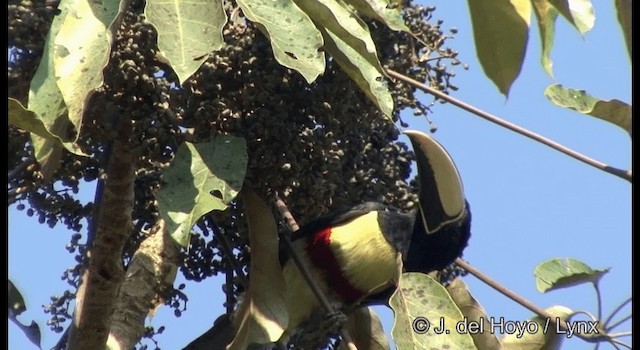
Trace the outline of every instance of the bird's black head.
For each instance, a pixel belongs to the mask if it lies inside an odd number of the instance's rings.
[[[467,205],[463,217],[458,221],[448,224],[437,231],[429,234],[425,230],[425,226],[421,224],[420,220],[415,221],[413,234],[407,255],[404,260],[404,266],[406,271],[411,272],[430,272],[436,270],[441,270],[453,263],[455,259],[461,256],[468,243],[470,237],[471,213]]]

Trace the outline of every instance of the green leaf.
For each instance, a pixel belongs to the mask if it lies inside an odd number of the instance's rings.
[[[29,97],[27,106],[29,111],[33,112],[35,117],[40,120],[51,135],[57,136],[60,140],[68,141],[72,138],[67,131],[73,127],[67,116],[67,108],[62,93],[57,84],[54,69],[54,57],[56,50],[55,39],[70,9],[74,4],[76,0],[62,0],[58,7],[60,13],[54,17],[50,30],[46,38],[42,58],[30,84]],[[48,181],[60,165],[61,149],[54,138],[44,138],[32,133],[31,138],[36,160],[39,164],[45,181]],[[67,147],[68,143],[64,145],[70,152],[80,155],[85,155],[73,147]]]
[[[545,318],[539,316],[536,316],[524,322],[520,322],[520,331],[505,335],[501,340],[503,350],[554,350],[559,349],[563,340],[567,335],[556,331],[556,325]],[[569,316],[573,314],[572,310],[563,306],[553,306],[544,310],[559,320],[566,321]]]
[[[30,341],[39,348],[41,348],[41,333],[38,324],[33,321],[28,326],[17,320],[17,316],[26,311],[26,307],[24,299],[21,293],[15,286],[11,280],[8,280],[8,318],[15,323]]]
[[[632,61],[632,0],[615,0],[615,4],[617,12],[617,17],[621,27],[625,40],[628,51],[629,57]]]
[[[390,300],[390,305],[394,312],[395,317],[392,335],[396,344],[399,349],[476,349],[472,337],[467,333],[456,331],[456,325],[463,320],[463,316],[444,287],[432,278],[423,273],[404,273],[400,278],[399,285]],[[439,330],[444,331],[438,335]]]
[[[346,2],[368,17],[371,18],[376,19],[384,23],[393,30],[400,31],[410,32],[410,29],[406,25],[396,1],[376,0],[346,0]]]
[[[247,18],[256,23],[270,39],[275,58],[280,64],[298,71],[310,84],[325,70],[325,60],[324,53],[318,50],[323,46],[322,36],[308,15],[297,6],[293,1],[287,0],[238,0],[238,4]]]
[[[466,319],[470,322],[489,324],[489,320],[484,309],[471,294],[467,286],[461,278],[456,278],[445,288]],[[485,332],[475,332],[471,333],[474,343],[478,349],[500,349],[500,343],[494,333],[489,331]]]
[[[548,0],[582,35],[592,29],[595,21],[595,14],[590,0]]]
[[[559,84],[555,84],[546,88],[544,94],[550,101],[558,106],[572,109],[583,114],[587,114],[603,120],[618,126],[628,132],[631,137],[632,134],[632,109],[631,105],[616,99],[607,101],[598,99],[591,96],[583,90],[566,88]]]
[[[51,140],[55,146],[68,148],[67,149],[71,152],[78,155],[85,155],[74,142],[65,142],[56,135],[51,133],[44,123],[34,112],[27,109],[18,101],[12,98],[8,98],[8,115],[9,122],[19,128],[29,132],[47,140]]]
[[[362,55],[337,35],[322,28],[321,30],[325,38],[325,48],[332,56],[340,66],[356,83],[363,91],[380,109],[390,120],[393,112],[393,100],[382,70],[379,64],[373,64],[369,61],[370,55]]]
[[[85,106],[94,90],[103,84],[103,76],[102,71],[108,61],[111,48],[111,41],[109,27],[118,14],[119,6],[119,1],[106,1],[76,0],[72,4],[68,13],[55,38],[55,51],[53,59],[56,81],[68,109],[68,119],[76,126],[76,131],[80,131]]]
[[[536,278],[536,286],[539,291],[543,293],[549,291],[573,286],[589,282],[597,284],[601,277],[609,271],[609,268],[601,270],[595,270],[591,268],[586,264],[578,260],[571,258],[556,258],[544,262],[538,265],[535,269],[534,274]]]
[[[548,0],[533,0],[532,2],[535,15],[537,19],[542,47],[541,58],[541,63],[547,74],[551,77],[553,77],[552,62],[550,56],[551,50],[553,46],[555,30],[555,23],[558,13],[555,7],[551,6],[548,2]]]
[[[246,146],[244,139],[226,135],[221,135],[211,142],[194,144],[186,143],[180,146],[170,167],[166,169],[163,175],[163,179],[166,184],[158,193],[159,211],[167,224],[167,230],[177,242],[183,246],[187,246],[192,226],[203,215],[213,210],[224,210],[235,197],[242,186],[246,170],[247,162]]]
[[[54,68],[54,57],[56,46],[54,40],[58,33],[70,8],[73,4],[75,0],[62,0],[59,5],[60,14],[54,17],[51,27],[45,42],[42,59],[31,81],[27,108],[34,112],[43,122],[47,130],[58,119],[62,117],[66,117],[67,109],[61,92],[56,83]]]
[[[285,281],[278,255],[279,239],[277,225],[272,213],[266,203],[253,192],[244,190],[242,195],[249,232],[249,237],[251,249],[250,278],[248,290],[234,317],[234,326],[237,331],[234,339],[227,349],[232,350],[236,349],[241,350],[247,349],[253,343],[263,344],[277,341],[283,334],[288,324],[289,318],[286,296]]]
[[[193,74],[202,64],[210,52],[220,50],[224,44],[222,30],[227,21],[227,17],[223,7],[223,0],[202,0],[186,1],[174,0],[170,1],[152,0],[146,0],[145,15],[148,22],[154,26],[158,33],[158,47],[176,73],[181,84]]]
[[[498,88],[501,93],[508,97],[510,87],[520,73],[525,54],[528,37],[531,12],[531,4],[529,0],[502,0],[486,1],[468,0],[473,29],[477,55],[485,73]]]

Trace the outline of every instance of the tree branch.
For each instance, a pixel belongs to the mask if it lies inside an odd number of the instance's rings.
[[[289,238],[285,235],[281,235],[280,239],[285,243],[285,247],[308,284],[327,313],[334,313],[335,311],[322,291],[315,281],[304,263],[294,248]],[[289,226],[294,232],[298,230],[299,226],[288,209],[286,205],[280,198],[276,196],[275,204],[277,209],[287,222]],[[346,329],[342,328],[340,333],[343,340],[346,344],[347,348],[353,350],[357,350],[352,339]]]
[[[142,243],[133,256],[126,273],[125,279],[119,291],[109,335],[109,344],[112,350],[120,349],[125,350],[132,349],[139,341],[144,333],[144,321],[146,316],[162,305],[172,286],[178,271],[177,265],[180,247],[166,230],[164,220],[159,219],[151,229],[149,235]]]
[[[458,258],[453,262],[492,288],[510,299],[533,312],[539,316],[549,320],[552,324],[557,325],[559,318],[549,313],[543,309],[530,302],[521,296],[510,290],[498,282],[469,264],[460,258]],[[577,333],[576,336],[588,342],[595,343],[605,341],[611,341],[610,337],[606,334],[597,336]],[[566,321],[560,320],[560,326],[563,331],[568,331],[569,329]]]
[[[503,127],[529,138],[596,168],[626,180],[632,183],[632,172],[612,167],[584,155],[558,143],[531,131],[509,122],[452,97],[440,91],[433,89],[426,85],[397,72],[387,69],[386,72],[389,76],[396,78],[410,85],[434,96],[440,99],[448,102],[462,109],[485,119],[493,123]]]
[[[233,270],[240,280],[242,284],[246,287],[248,286],[248,280],[241,267],[235,259],[231,246],[227,237],[218,230],[215,229],[216,225],[213,219],[209,216],[205,217],[205,221],[208,227],[212,229],[213,233],[218,240],[221,249],[224,255],[225,260]]]

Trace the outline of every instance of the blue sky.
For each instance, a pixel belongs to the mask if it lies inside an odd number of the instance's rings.
[[[595,268],[612,268],[601,282],[605,315],[631,295],[631,185],[625,181],[586,165],[544,146],[449,105],[436,105],[431,117],[438,127],[435,137],[446,147],[458,166],[473,213],[472,238],[464,256],[470,263],[539,306],[564,305],[573,309],[596,313],[595,293],[589,284],[542,294],[535,289],[534,268],[539,262],[556,257],[575,257]],[[443,28],[457,27],[459,33],[447,44],[460,52],[459,58],[470,66],[468,72],[458,67],[454,83],[461,88],[453,96],[552,139],[609,165],[625,169],[631,167],[631,142],[627,134],[621,129],[590,117],[554,106],[543,95],[544,88],[553,83],[586,90],[593,96],[631,102],[631,66],[615,14],[613,1],[594,1],[596,20],[594,29],[582,37],[562,19],[558,20],[555,44],[551,57],[554,63],[555,80],[546,75],[539,63],[540,47],[536,25],[533,26],[523,70],[511,90],[509,99],[505,99],[484,75],[476,59],[469,14],[465,2],[439,0],[432,3],[438,8],[433,17],[444,20]],[[9,277],[25,295],[28,309],[20,318],[25,323],[35,318],[43,330],[43,348],[51,348],[59,337],[46,331],[46,318],[39,306],[49,302],[49,295],[63,292],[65,287],[59,276],[64,269],[74,264],[73,256],[63,250],[70,234],[61,228],[51,229],[11,207],[9,211],[8,237],[9,243]],[[210,327],[214,319],[223,312],[222,278],[214,278],[198,284],[187,284],[186,291],[190,298],[187,311],[177,320],[170,309],[162,308],[151,321],[154,326],[167,325],[165,333],[157,337],[163,349],[179,349]],[[532,313],[495,292],[470,275],[465,280],[473,294],[491,316],[515,321],[528,319]],[[14,325],[9,324],[9,349],[35,349]],[[389,310],[378,308],[386,330],[391,331],[392,315]],[[427,130],[426,119],[407,116],[412,128]],[[583,349],[586,344],[580,340],[569,339],[563,349]],[[89,183],[83,190],[89,199],[94,185]],[[631,313],[630,308],[626,308],[616,319]],[[618,331],[631,329],[628,323]]]

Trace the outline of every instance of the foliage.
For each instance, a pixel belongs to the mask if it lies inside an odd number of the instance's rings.
[[[91,88],[74,97],[84,111],[82,121],[68,123],[67,105],[44,100],[50,92],[28,87],[42,56],[40,67],[47,67],[33,81],[47,82],[50,91],[57,93],[56,71],[67,66],[55,60],[59,52],[48,49],[65,26],[79,26],[74,22],[66,23],[67,12],[74,2],[56,4],[25,1],[10,4],[10,49],[13,57],[9,65],[10,97],[28,106],[37,105],[38,98],[29,95],[34,91],[42,91],[42,105],[62,107],[26,111],[38,121],[46,111],[63,126],[61,134],[44,121],[48,131],[82,151],[87,157],[68,152],[55,145],[43,147],[31,141],[23,128],[34,130],[30,125],[19,122],[10,127],[10,167],[17,171],[9,182],[11,201],[53,226],[62,220],[75,232],[69,249],[77,254],[78,266],[64,273],[72,287],[45,309],[52,314],[52,329],[60,332],[71,317],[69,303],[75,298],[85,256],[94,238],[95,226],[85,236],[78,221],[91,218],[96,204],[81,205],[73,195],[82,181],[90,182],[108,177],[107,169],[112,141],[123,136],[122,130],[128,128],[126,141],[134,153],[136,172],[132,220],[133,229],[123,252],[123,262],[128,263],[158,218],[158,190],[163,187],[162,174],[172,163],[179,146],[186,141],[198,143],[231,134],[247,139],[248,168],[245,182],[260,193],[277,192],[287,201],[298,219],[304,222],[334,208],[368,199],[382,201],[406,210],[414,205],[415,199],[408,181],[411,156],[405,145],[393,142],[399,134],[366,95],[358,91],[334,61],[328,62],[324,74],[311,85],[298,74],[285,68],[274,58],[270,42],[253,23],[237,17],[239,10],[235,3],[224,9],[227,14],[236,14],[236,20],[227,23],[223,32],[225,44],[219,51],[207,57],[195,74],[181,82],[155,45],[160,38],[153,27],[143,20],[144,3],[124,2],[113,22],[102,27],[102,38],[113,38],[113,47],[107,47],[109,62],[101,72],[103,84],[95,90]],[[431,82],[445,90],[450,86],[446,61],[455,62],[455,53],[440,43],[435,51],[426,44],[442,35],[438,26],[424,22],[434,9],[412,6],[406,12],[407,24],[423,36],[417,44],[406,32],[394,32],[380,25],[372,26],[371,37],[394,39],[379,48],[381,64]],[[223,271],[221,234],[239,263],[248,264],[248,252],[241,203],[233,203],[225,213],[212,213],[197,222],[188,248],[182,253],[181,272],[189,279],[200,280]],[[391,92],[398,108],[392,113],[398,118],[400,109],[410,107],[423,114],[429,110],[414,97],[412,89],[403,86]],[[167,302],[180,313],[184,299],[176,288]],[[33,158],[34,148],[56,153],[46,168],[44,158]],[[436,55],[438,65],[420,64],[413,55]],[[238,278],[226,288],[235,295],[243,290]],[[383,10],[387,18],[394,11]],[[82,56],[74,62],[83,65]],[[101,45],[93,54],[106,49]]]
[[[40,348],[41,334],[39,325],[33,320],[29,325],[25,325],[16,318],[26,310],[26,307],[24,299],[20,291],[15,286],[11,280],[8,280],[8,316],[11,321],[15,323],[31,342]]]
[[[80,277],[103,223],[97,221],[105,183],[115,176],[123,143],[131,153],[135,174],[129,223],[118,230],[125,233],[124,250],[115,263],[128,269],[160,221],[167,221],[167,231],[182,246],[177,264],[185,277],[196,282],[219,273],[227,274],[227,307],[230,312],[247,288],[246,271],[258,271],[274,257],[255,254],[258,244],[255,212],[264,219],[266,204],[259,202],[276,195],[285,200],[296,219],[303,223],[331,210],[364,201],[378,201],[405,212],[415,207],[417,198],[410,180],[411,151],[398,140],[398,131],[391,121],[403,124],[399,112],[409,107],[416,115],[429,114],[431,107],[419,101],[414,87],[387,79],[386,69],[399,72],[446,93],[458,88],[450,82],[458,53],[444,45],[449,37],[430,19],[435,8],[383,0],[255,1],[144,2],[139,0],[99,3],[81,0],[42,1],[12,0],[9,4],[9,122],[9,202],[52,227],[61,221],[73,232],[69,246],[79,265],[63,273],[71,288],[46,306],[52,331],[60,332],[73,316],[69,306],[80,294]],[[469,2],[479,58],[487,75],[506,96],[524,60],[532,9],[536,16],[543,44],[542,65],[552,75],[551,51],[555,20],[559,13],[583,34],[593,26],[594,15],[588,0],[521,0],[517,1]],[[464,286],[446,288],[423,274],[404,274],[392,302],[396,311],[396,343],[402,347],[454,344],[456,348],[491,348],[498,340],[478,338],[456,332],[442,337],[419,337],[411,329],[413,315],[428,315],[435,320],[445,316],[447,329],[471,314],[479,320],[487,317]],[[546,91],[552,102],[611,122],[630,131],[630,104],[599,100],[577,91],[554,86]],[[248,288],[248,297],[256,299],[243,317],[241,341],[273,341],[277,336],[261,334],[255,327],[264,325],[265,300],[278,297]],[[361,310],[353,314],[363,321],[346,325],[357,334],[356,343],[385,349],[377,317]],[[587,268],[551,278],[541,269],[536,277],[548,284],[545,290],[569,286],[586,279],[596,284],[604,272]],[[166,303],[180,315],[188,298],[167,274],[161,276],[171,288],[157,291],[157,300],[143,300],[145,313],[156,304]],[[517,347],[525,343],[536,349],[558,347],[558,336],[539,338],[539,334],[519,340],[501,338],[502,345]],[[80,182],[99,181],[96,203],[82,205],[76,197]],[[616,1],[623,31],[631,54],[630,2]],[[572,313],[557,307],[548,313],[568,320]],[[163,332],[147,329],[131,338],[135,341]],[[316,346],[331,344],[337,336],[322,334]],[[85,242],[81,242],[82,218],[90,222]],[[235,198],[241,188],[257,193],[256,197]],[[32,323],[24,333],[40,342]]]

